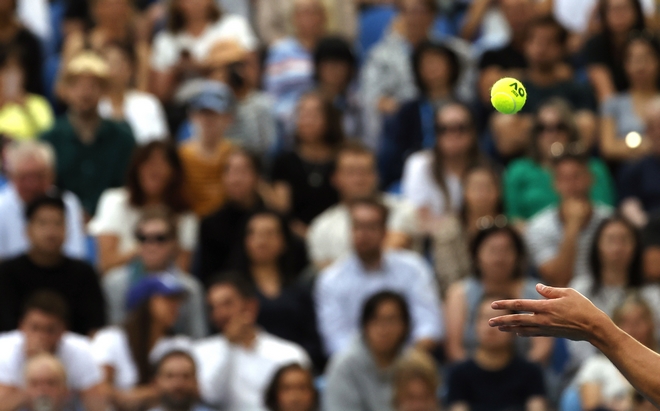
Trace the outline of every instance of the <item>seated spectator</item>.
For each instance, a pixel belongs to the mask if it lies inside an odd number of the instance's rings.
[[[65,368],[68,389],[80,398],[87,411],[105,411],[107,407],[106,398],[102,385],[101,369],[95,364],[90,344],[87,338],[66,331],[66,325],[69,319],[68,308],[65,301],[57,294],[51,291],[40,291],[33,294],[25,304],[21,321],[18,330],[0,334],[0,349],[3,354],[0,358],[0,393],[5,409],[12,410],[20,408],[25,398],[26,382],[24,378],[25,365],[33,358],[45,352],[57,357]]]
[[[354,201],[374,196],[378,196],[388,208],[390,212],[387,224],[387,237],[385,241],[386,247],[393,249],[406,248],[411,245],[415,231],[415,211],[411,204],[392,195],[379,192],[377,187],[378,179],[375,156],[369,149],[358,143],[344,145],[337,153],[337,162],[332,181],[339,194],[341,202],[327,209],[313,220],[307,238],[307,243],[311,258],[317,268],[323,268],[352,252],[350,212],[349,208]]]
[[[43,409],[43,405],[46,403],[51,411],[66,411],[72,409],[72,396],[67,384],[67,376],[65,367],[59,359],[52,354],[44,353],[40,353],[30,358],[25,365],[24,372],[26,401],[21,410],[30,411],[39,411]]]
[[[135,283],[129,290],[126,303],[129,313],[125,322],[119,326],[112,326],[99,331],[94,337],[92,344],[94,359],[104,372],[104,380],[111,397],[112,404],[120,410],[142,409],[153,404],[158,400],[158,393],[152,384],[153,372],[152,366],[168,351],[177,348],[189,348],[189,340],[172,336],[171,331],[179,315],[179,309],[186,295],[186,289],[173,275],[164,277],[147,277]]]
[[[584,146],[590,148],[595,142],[596,129],[595,104],[591,91],[585,86],[576,82],[571,76],[567,76],[562,72],[566,51],[567,32],[552,16],[538,17],[530,23],[524,47],[524,54],[527,61],[527,66],[521,79],[527,91],[527,99],[518,116],[507,116],[497,112],[491,119],[491,127],[498,154],[506,160],[524,153],[530,145],[531,114],[537,112],[542,103],[553,97],[560,97],[570,102],[573,109],[580,139]]]
[[[351,139],[362,139],[361,108],[355,80],[358,73],[358,62],[352,47],[346,40],[340,37],[325,37],[319,41],[313,54],[314,68],[314,80],[318,91],[328,100],[332,102],[336,108],[342,112],[344,134]]]
[[[284,152],[276,158],[271,171],[272,189],[272,204],[277,210],[291,218],[293,232],[304,238],[309,225],[313,219],[338,201],[338,195],[331,183],[331,177],[334,171],[336,150],[342,142],[343,138],[339,112],[327,101],[318,94],[310,93],[301,98],[298,105],[297,129],[294,136],[295,141],[294,150]]]
[[[433,273],[427,263],[419,255],[406,251],[385,251],[384,246],[388,209],[379,202],[371,200],[359,200],[352,204],[350,210],[354,252],[321,272],[315,286],[315,302],[317,311],[319,331],[323,340],[326,353],[331,355],[343,350],[348,346],[353,335],[359,328],[360,311],[365,301],[374,293],[384,290],[391,290],[403,294],[410,307],[412,320],[411,339],[421,348],[432,349],[444,336],[441,306]]]
[[[440,379],[437,366],[433,358],[424,352],[417,350],[412,350],[401,358],[395,366],[393,377],[393,403],[396,411],[440,411],[440,405],[438,397],[438,392],[440,388]]]
[[[477,320],[484,296],[500,293],[512,298],[539,299],[534,287],[538,281],[526,277],[525,268],[526,253],[523,240],[517,232],[509,226],[498,227],[495,226],[481,230],[473,240],[471,248],[471,258],[474,262],[474,276],[452,284],[447,291],[446,306],[446,315],[447,337],[446,354],[449,361],[465,361],[476,353],[479,348],[478,330],[480,325]],[[534,362],[543,363],[549,359],[552,349],[552,340],[547,338],[520,339],[515,350],[520,356]]]
[[[191,99],[189,108],[191,121],[197,134],[179,147],[179,154],[184,168],[184,185],[193,210],[200,218],[209,214],[220,207],[226,199],[222,183],[222,175],[232,144],[225,139],[225,135],[234,118],[235,98],[228,86],[219,82],[207,82],[202,91]]]
[[[420,151],[408,157],[404,167],[402,181],[402,196],[407,199],[417,208],[421,228],[432,226],[428,222],[459,210],[461,206],[462,196],[462,181],[467,170],[480,162],[481,156],[479,151],[475,126],[471,112],[467,107],[459,103],[452,103],[444,106],[435,113],[435,143],[432,149]]]
[[[135,141],[129,128],[122,124],[99,118],[97,110],[98,103],[107,84],[108,66],[101,58],[91,52],[84,52],[71,59],[63,70],[62,82],[68,109],[67,114],[58,118],[53,128],[42,136],[43,140],[51,144],[56,151],[57,185],[62,189],[69,190],[78,196],[82,202],[85,211],[90,217],[95,214],[98,201],[104,189],[122,186],[130,157],[135,145]]]
[[[26,231],[30,245],[26,253],[12,259],[4,261],[0,264],[0,331],[11,331],[17,327],[23,306],[33,293],[40,290],[50,290],[61,294],[70,310],[69,329],[76,333],[89,335],[105,325],[106,317],[105,303],[97,275],[92,267],[83,261],[72,259],[63,255],[62,251],[65,235],[65,206],[61,197],[51,196],[38,197],[26,207],[27,227]]]
[[[151,78],[150,86],[153,93],[165,102],[169,101],[177,89],[187,80],[201,76],[203,63],[210,49],[216,41],[224,39],[235,39],[248,50],[253,51],[257,48],[258,42],[247,20],[240,15],[228,14],[219,9],[216,2],[212,0],[207,0],[191,2],[183,0],[173,0],[168,5],[166,29],[157,34],[154,40],[151,58],[151,67],[153,74]]]
[[[397,113],[389,129],[384,133],[380,156],[381,170],[384,180],[380,183],[384,188],[400,179],[406,157],[422,149],[431,149],[435,144],[436,139],[435,130],[435,115],[443,106],[455,100],[455,89],[460,73],[460,67],[457,55],[449,48],[442,44],[424,40],[416,49],[412,56],[412,64],[415,80],[419,95],[416,99],[405,103]]]
[[[28,251],[30,245],[26,233],[25,206],[52,190],[55,179],[55,153],[50,145],[39,142],[24,142],[8,146],[4,151],[5,168],[10,182],[0,190],[0,253],[0,260],[14,257]],[[80,202],[76,196],[70,192],[66,191],[61,194],[66,208],[66,232],[63,252],[70,258],[84,258],[87,252],[83,222],[83,211]]]
[[[348,347],[338,352],[332,359],[326,372],[327,384],[322,399],[322,407],[324,411],[365,409],[372,410],[393,410],[392,401],[392,371],[395,364],[402,354],[402,350],[408,339],[412,326],[408,305],[404,296],[390,291],[382,291],[373,295],[365,302],[360,319],[360,331]]]
[[[0,88],[0,133],[13,140],[32,140],[43,132],[51,128],[54,120],[52,110],[48,102],[44,97],[29,92],[25,89],[27,71],[26,67],[22,66],[21,51],[15,48],[6,50],[0,47],[0,77],[2,81]]]
[[[100,198],[97,215],[88,223],[88,231],[97,238],[99,267],[103,273],[131,262],[137,255],[138,243],[135,237],[135,227],[144,209],[150,206],[165,206],[176,215],[179,238],[180,253],[177,259],[177,265],[184,271],[189,270],[192,258],[192,253],[197,243],[198,222],[196,217],[190,210],[184,195],[184,174],[182,162],[174,146],[165,142],[151,142],[135,151],[129,167],[124,187],[106,190]]]
[[[589,195],[593,180],[586,157],[578,155],[566,154],[555,159],[553,164],[554,186],[560,200],[557,206],[551,206],[534,216],[529,222],[526,232],[526,242],[529,249],[532,262],[537,268],[542,279],[547,283],[554,286],[566,286],[577,287],[589,278],[588,256],[595,232],[602,221],[612,213],[611,208],[591,201]]]
[[[269,47],[264,69],[264,88],[272,97],[275,102],[275,109],[276,117],[287,134],[295,122],[294,115],[298,101],[304,93],[309,91],[313,85],[313,74],[314,70],[312,54],[321,38],[326,34],[326,22],[327,12],[323,0],[292,0],[291,5],[291,20],[293,27],[293,35],[285,37],[275,42]],[[287,147],[291,142],[287,141]]]
[[[129,124],[138,145],[144,145],[153,140],[162,140],[168,137],[169,133],[167,121],[164,110],[159,100],[153,95],[134,88],[137,65],[137,58],[133,49],[119,43],[110,43],[101,50],[109,66],[108,86],[106,90],[105,97],[100,100],[98,109],[101,117],[121,121],[125,121]]]
[[[169,210],[159,207],[146,209],[134,227],[135,239],[138,243],[136,257],[126,265],[112,269],[105,275],[102,281],[104,293],[107,299],[108,317],[111,324],[120,324],[125,322],[127,314],[126,305],[129,289],[144,278],[170,276],[175,277],[185,288],[188,297],[181,307],[174,330],[194,338],[201,338],[207,336],[207,326],[204,301],[204,293],[202,285],[188,273],[183,271],[174,264],[179,251],[177,246],[178,232],[175,218]]]
[[[500,298],[486,296],[479,301],[475,319],[478,342],[477,349],[471,358],[457,365],[449,372],[447,401],[450,411],[468,410],[473,411],[495,411],[512,410],[541,411],[547,409],[543,373],[540,367],[516,355],[513,348],[515,335],[508,333],[503,333],[488,325],[488,320],[499,313],[491,308],[491,302]]]
[[[211,409],[205,406],[200,403],[198,385],[196,372],[197,366],[193,357],[186,351],[173,350],[162,356],[155,368],[154,385],[157,393],[158,403],[151,411],[169,410],[190,411],[211,411]]]
[[[314,384],[314,380],[312,375],[309,371],[298,364],[294,363],[282,367],[275,373],[266,391],[265,398],[265,403],[269,411],[318,411],[319,396]]]
[[[644,135],[648,132],[645,128],[645,109],[654,100],[660,96],[660,44],[652,37],[640,34],[628,40],[624,53],[624,68],[629,87],[622,92],[613,95],[603,102],[601,110],[602,116],[601,122],[600,151],[604,158],[613,162],[618,162],[638,158],[647,154],[652,150],[652,144],[648,138],[642,137],[641,141],[633,142],[636,132],[638,136]]]
[[[570,106],[561,98],[552,98],[541,105],[535,115],[530,136],[530,148],[528,157],[520,158],[509,163],[504,178],[505,205],[508,216],[516,226],[523,227],[526,221],[546,207],[557,204],[559,199],[552,182],[552,163],[554,158],[565,153],[574,153],[584,150],[585,144],[581,140]],[[614,185],[609,169],[600,159],[589,158],[589,166],[594,180],[590,195],[591,200],[613,206],[615,201]]]
[[[600,104],[616,93],[625,91],[629,87],[624,68],[624,47],[631,33],[635,31],[643,31],[645,27],[645,22],[640,0],[601,0],[598,5],[597,16],[602,26],[602,30],[587,41],[584,50],[587,67],[588,78],[594,89],[597,98]]]
[[[260,330],[256,325],[259,308],[258,298],[250,282],[239,277],[220,277],[211,282],[208,293],[208,300],[211,307],[211,315],[213,323],[221,334],[198,341],[194,347],[194,353],[198,366],[197,370],[201,396],[205,403],[215,406],[222,406],[223,410],[238,411],[246,410],[257,411],[267,411],[265,400],[266,389],[277,369],[286,364],[297,363],[307,368],[310,362],[304,350],[296,344],[286,341]]]

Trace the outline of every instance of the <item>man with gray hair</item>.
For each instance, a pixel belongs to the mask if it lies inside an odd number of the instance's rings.
[[[0,190],[0,248],[0,260],[8,259],[26,252],[29,248],[29,243],[26,232],[25,206],[54,188],[55,174],[55,156],[53,150],[49,144],[41,142],[31,141],[13,144],[8,148],[7,157],[7,168],[9,183]],[[72,258],[83,258],[86,254],[86,244],[85,239],[82,207],[77,197],[72,192],[63,192],[62,197],[66,207],[66,239],[63,250],[66,255]]]
[[[67,385],[66,369],[59,359],[53,355],[48,353],[41,353],[29,359],[26,364],[24,369],[25,389],[25,407],[21,408],[21,411],[67,411],[75,409],[72,401],[73,397],[71,392]]]

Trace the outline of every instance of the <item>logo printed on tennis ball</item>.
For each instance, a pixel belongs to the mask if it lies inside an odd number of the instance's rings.
[[[526,91],[522,83],[517,79],[509,77],[505,77],[497,81],[491,88],[491,102],[494,108],[501,113],[506,114],[512,114],[516,113],[522,109],[526,101],[527,95]]]

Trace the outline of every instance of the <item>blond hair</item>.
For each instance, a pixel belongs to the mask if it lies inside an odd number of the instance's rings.
[[[409,383],[413,381],[420,380],[428,387],[431,392],[436,393],[441,382],[436,363],[432,357],[425,352],[418,349],[412,349],[405,354],[396,364],[394,368],[393,385],[393,403],[395,408],[398,406],[404,390]]]

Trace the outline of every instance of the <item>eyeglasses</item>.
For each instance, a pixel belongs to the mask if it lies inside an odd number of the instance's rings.
[[[142,244],[151,243],[158,244],[162,244],[166,243],[172,239],[172,236],[169,234],[160,234],[146,235],[142,233],[138,232],[135,237],[138,242]]]
[[[559,123],[552,124],[548,123],[540,123],[535,126],[537,133],[547,132],[551,132],[555,133],[560,132],[567,132],[568,128],[567,124],[561,122]]]
[[[508,220],[506,216],[501,214],[494,217],[488,216],[483,216],[478,219],[476,223],[478,230],[486,230],[494,227],[501,228],[507,226]]]
[[[449,133],[461,133],[461,134],[469,132],[473,128],[469,124],[461,123],[456,124],[436,124],[436,133],[439,135],[443,135]]]

